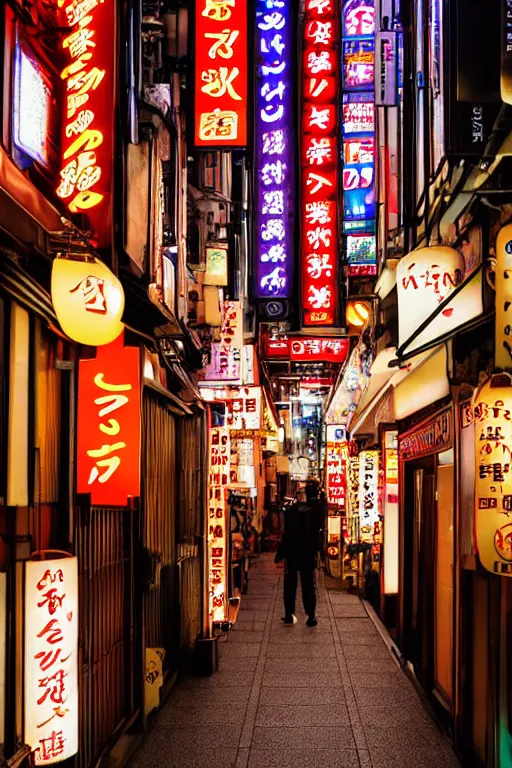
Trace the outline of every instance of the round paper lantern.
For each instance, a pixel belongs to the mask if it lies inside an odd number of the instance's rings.
[[[74,260],[70,258],[57,257],[53,263],[51,284],[52,300],[56,314],[63,331],[74,341],[90,346],[102,346],[114,341],[121,333],[124,327],[121,321],[124,308],[124,292],[120,281],[104,263],[95,258],[88,260]]]
[[[478,552],[482,566],[494,574],[512,576],[512,464],[511,460],[512,442],[512,377],[508,374],[498,374],[485,381],[475,395],[473,402],[473,414],[475,434],[475,473],[476,479],[475,502],[475,527]]]
[[[367,304],[359,301],[351,301],[347,303],[346,314],[346,319],[347,325],[358,327],[362,327],[368,320],[370,315],[370,310]]]
[[[401,347],[431,315],[434,311],[464,279],[465,263],[462,254],[453,248],[439,245],[419,249],[411,252],[402,258],[397,267],[397,279],[399,344]]]

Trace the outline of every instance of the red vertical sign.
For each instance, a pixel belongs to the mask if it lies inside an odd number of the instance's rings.
[[[338,26],[335,0],[306,0],[304,33],[303,75],[302,176],[302,246],[303,326],[327,326],[335,324],[337,311],[337,263],[338,243],[337,220],[337,166],[338,162],[337,117],[338,61],[336,44],[338,37]]]
[[[247,73],[247,0],[196,0],[195,49],[195,146],[227,148],[247,145],[247,108],[248,96]]]
[[[123,347],[123,335],[109,345],[98,347],[96,359],[81,360],[79,364],[77,462],[77,493],[91,493],[91,504],[99,506],[127,506],[129,496],[135,497],[140,495],[140,445],[141,441],[140,412],[141,391],[140,378],[140,348]]]
[[[62,160],[57,195],[64,200],[72,213],[87,214],[98,248],[110,247],[112,238],[112,196],[114,141],[115,63],[116,35],[116,3],[112,0],[61,0],[58,7],[63,7],[64,17],[69,28],[63,37],[61,45],[66,63],[61,75],[64,85]]]

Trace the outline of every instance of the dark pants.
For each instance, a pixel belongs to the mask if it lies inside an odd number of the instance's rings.
[[[303,563],[295,563],[285,560],[284,565],[284,597],[285,615],[288,616],[295,613],[298,573],[300,573],[301,581],[301,587],[304,610],[308,617],[314,617],[316,608],[315,573],[315,566],[314,562],[306,565]]]

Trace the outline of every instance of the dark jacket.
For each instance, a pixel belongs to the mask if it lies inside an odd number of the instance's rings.
[[[284,530],[276,558],[277,562],[284,559],[300,568],[314,564],[315,558],[321,547],[320,533],[324,525],[324,517],[323,506],[320,501],[313,500],[307,502],[294,504],[285,510],[284,517]]]

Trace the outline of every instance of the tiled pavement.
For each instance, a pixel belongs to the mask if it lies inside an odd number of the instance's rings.
[[[208,768],[415,768],[455,768],[459,765],[449,745],[427,713],[408,678],[400,670],[357,596],[324,589],[322,575],[317,574],[319,627],[307,629],[302,609],[296,611],[300,622],[292,627],[282,626],[282,573],[267,555],[262,555],[251,567],[249,585],[236,626],[220,644],[220,671],[209,679],[183,679],[173,691],[131,764],[136,768]]]

